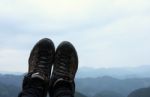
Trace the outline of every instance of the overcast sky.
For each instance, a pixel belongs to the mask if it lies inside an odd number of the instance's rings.
[[[150,65],[150,0],[0,0],[0,71],[8,71],[23,72],[27,71],[28,63],[28,59],[30,51],[36,42],[40,39],[44,37],[48,37],[54,41],[56,48],[60,42],[64,40],[67,40],[73,43],[76,48],[78,52],[79,58],[79,67],[107,68],[116,67],[132,67],[144,65]]]

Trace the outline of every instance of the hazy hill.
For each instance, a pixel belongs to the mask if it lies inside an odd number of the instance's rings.
[[[86,95],[91,96],[89,97],[96,95],[94,94],[101,93],[103,91],[113,91],[122,95],[126,97],[127,97],[128,94],[132,91],[136,89],[137,89],[145,87],[150,86],[150,78],[146,78],[140,79],[136,78],[128,79],[118,79],[110,77],[105,76],[105,77],[94,78],[90,78],[78,79],[76,81],[77,86],[77,90]]]
[[[13,75],[6,75],[0,74],[0,97],[17,97],[18,93],[21,91],[21,87],[23,76]],[[83,94],[79,92],[76,92],[75,95],[75,97],[88,97]]]
[[[142,65],[144,66],[134,67],[122,67],[118,68],[120,67],[106,68],[93,68],[89,67],[91,68],[85,67],[79,68],[77,73],[76,78],[86,78],[90,77],[91,78],[95,78],[105,76],[109,76],[120,79],[133,78],[143,78],[150,77],[149,75],[150,73],[150,65]],[[6,74],[21,75],[24,73],[18,72],[14,72],[0,71],[0,74]]]
[[[102,91],[102,92],[95,94],[95,96],[93,97],[124,97],[124,96],[116,92],[112,91]]]
[[[150,78],[136,78],[120,79],[107,76],[103,76],[105,77],[89,78],[84,78],[76,79],[76,90],[81,93],[76,93],[76,97],[97,97],[101,95],[103,97],[115,97],[113,96],[127,97],[128,94],[137,89],[146,87],[150,86]],[[17,97],[17,95],[21,89],[21,85],[23,76],[11,75],[0,75],[0,97]]]
[[[19,88],[13,85],[14,84],[10,85],[7,85],[0,82],[0,97],[17,97],[19,89]]]
[[[13,85],[7,85],[0,82],[0,97],[17,97],[19,92],[20,92],[21,89],[20,88]],[[88,97],[83,94],[78,92],[77,92],[75,93],[75,97]]]
[[[150,67],[149,65],[145,65],[145,66],[134,67],[124,68],[96,68],[98,69],[90,68],[85,68],[87,67],[81,68],[79,69],[77,75],[78,78],[88,78],[86,77],[94,78],[102,76],[110,76],[116,78],[122,79],[127,78],[141,78],[150,77],[149,75],[150,73]]]
[[[0,74],[0,83],[4,84],[5,85],[13,85],[17,87],[21,87],[20,86],[22,82],[23,76],[22,75],[18,76],[20,75],[7,75],[9,74],[6,75]]]
[[[75,97],[88,97],[83,94],[78,92],[77,92],[75,93]]]
[[[150,97],[150,87],[146,88],[141,88],[134,91],[127,96],[129,97]]]

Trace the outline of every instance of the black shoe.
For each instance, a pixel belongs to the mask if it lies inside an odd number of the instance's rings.
[[[41,40],[37,43],[36,44],[32,50],[29,58],[29,69],[27,74],[24,78],[23,83],[23,89],[21,93],[20,92],[20,97],[24,96],[33,97],[46,97],[47,93],[48,85],[48,81],[50,76],[52,64],[54,60],[54,56],[55,52],[54,44],[53,43],[50,39],[45,38]]]
[[[29,66],[28,72],[30,73],[34,73],[32,75],[32,77],[38,77],[44,80],[49,80],[50,75],[51,71],[52,64],[54,60],[55,48],[53,43],[50,39],[46,38],[45,38],[43,39],[42,39],[34,46],[32,50],[28,61],[29,65]]]
[[[55,89],[57,92],[60,88],[60,92],[61,90],[63,94],[64,93],[63,90],[66,90],[66,94],[68,90],[71,91],[71,94],[74,94],[75,90],[75,86],[74,81],[75,75],[77,71],[78,65],[78,58],[77,53],[74,47],[71,43],[65,41],[61,43],[58,47],[55,54],[55,59],[54,63],[53,72],[52,74],[50,87],[51,87],[50,95],[53,97],[56,97],[53,95],[57,95],[58,96],[60,94],[61,96],[61,93],[57,93],[55,93]],[[62,86],[62,90],[61,88]],[[69,91],[68,93],[70,93]]]

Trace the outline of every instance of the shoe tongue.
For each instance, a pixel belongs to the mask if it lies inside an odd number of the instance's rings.
[[[42,75],[41,76],[39,72],[35,72],[37,73],[33,73],[31,76],[31,78],[38,78],[44,80],[44,77]]]

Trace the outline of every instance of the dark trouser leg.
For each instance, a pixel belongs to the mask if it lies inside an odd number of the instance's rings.
[[[31,78],[31,74],[28,74],[24,77],[23,81],[22,90],[20,94],[19,93],[18,97],[45,97],[45,93],[44,95],[45,91],[45,87],[46,83],[44,82],[45,81],[39,78]]]
[[[65,81],[61,81],[57,82],[55,86],[50,90],[49,89],[51,97],[74,97],[75,90],[75,86],[74,82],[70,82],[72,83]]]

